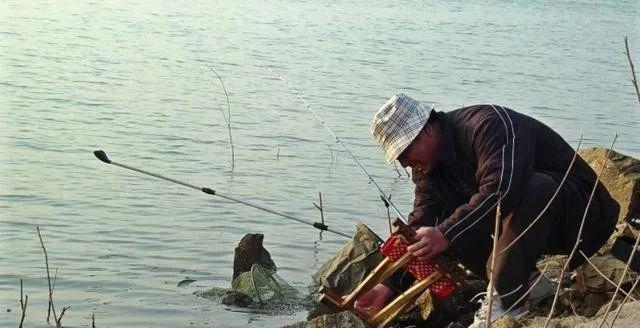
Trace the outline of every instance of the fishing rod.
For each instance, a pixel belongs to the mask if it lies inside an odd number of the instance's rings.
[[[209,195],[217,196],[222,198],[267,212],[295,221],[312,226],[322,231],[327,231],[349,238],[353,238],[350,235],[330,228],[323,223],[310,221],[302,219],[258,205],[254,203],[219,193],[217,191],[207,187],[201,187],[161,175],[120,163],[112,161],[103,150],[97,150],[93,153],[98,159],[105,163],[117,166],[140,173],[171,182],[187,187],[201,191]]]
[[[274,71],[269,68],[272,74],[289,86],[292,92],[298,97],[320,122],[323,127],[335,138],[336,142],[340,144],[353,160],[360,169],[369,179],[370,184],[373,184],[380,194],[382,200],[387,208],[390,205],[399,218],[405,223],[407,223],[406,219],[395,205],[381,188],[375,181],[373,178],[366,170],[360,162],[353,154],[346,145],[333,131],[326,123],[324,119],[309,105],[305,99],[295,88],[291,87],[290,83]]]

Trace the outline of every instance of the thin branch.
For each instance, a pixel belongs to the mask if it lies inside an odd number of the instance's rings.
[[[54,316],[54,320],[57,320],[57,318],[54,305],[52,300],[52,296],[53,292],[50,276],[49,269],[48,257],[46,249],[42,239],[40,231],[38,225],[37,227],[37,231],[40,242],[45,256],[45,263],[46,267],[47,277],[49,292],[49,305],[47,317],[47,323],[51,322],[50,321],[50,310],[52,310]]]
[[[56,328],[62,328],[61,321],[63,317],[67,310],[71,308],[72,307],[68,306],[63,308],[61,312],[60,316],[56,321]]]
[[[95,313],[92,313],[92,317],[91,326],[93,328],[95,328]]]
[[[614,282],[598,269],[584,253],[580,250],[580,253],[584,258],[598,274],[613,286],[617,286],[618,285]],[[623,290],[620,291],[626,296],[630,297],[634,301],[638,301],[635,298]]]
[[[640,90],[638,86],[634,65],[630,54],[629,46],[628,41],[628,37],[625,37],[625,45],[626,53],[632,75],[632,80],[631,80],[635,89],[639,104],[640,104]]]
[[[206,65],[216,76],[220,82],[223,88],[225,95],[227,103],[228,115],[225,115],[219,103],[218,102],[218,106],[222,112],[226,123],[227,123],[229,138],[230,142],[232,162],[231,167],[232,172],[235,164],[235,159],[234,146],[232,138],[231,127],[231,113],[229,96],[225,85],[221,77],[210,65],[206,64]],[[217,99],[216,102],[217,104]]]
[[[52,290],[53,293],[55,290],[57,279],[58,268],[55,269],[55,270],[53,282],[51,290]]]
[[[631,295],[637,286],[640,281],[640,275],[635,281],[628,293],[623,300],[616,312],[611,324],[612,328],[621,311],[624,304],[627,302],[628,298],[632,298]]]
[[[623,273],[618,284],[617,283],[616,289],[606,309],[601,322],[598,327],[599,328],[603,326],[605,322],[609,312],[619,291],[620,290],[632,261],[637,249],[638,245],[640,241],[640,233],[636,238],[634,246],[627,262]],[[622,307],[622,303],[620,306]]]
[[[498,200],[496,211],[494,231],[493,238],[493,245],[489,279],[487,300],[488,304],[488,308],[485,327],[490,328],[491,324],[491,318],[493,295],[494,269],[496,259],[497,251],[496,252],[498,242],[500,222],[501,212],[501,197]]]
[[[396,162],[395,161],[393,162],[394,168],[395,170],[398,175],[398,177],[401,177],[402,175],[400,171],[397,166]]]
[[[558,194],[570,172],[573,165],[577,156],[583,139],[583,135],[581,135],[578,145],[575,151],[572,159],[560,183],[556,189],[554,193],[545,206],[536,218],[509,244],[502,250],[501,249],[500,255],[512,247],[529,229],[533,227],[533,226],[542,216],[550,206],[553,201]]]
[[[20,300],[21,314],[21,318],[19,326],[19,328],[22,328],[25,318],[26,314],[26,310],[28,302],[28,295],[25,295],[24,300],[23,297],[23,282],[21,278],[20,281]]]
[[[562,283],[565,273],[575,254],[581,241],[582,231],[585,223],[589,208],[598,185],[599,181],[599,176],[601,176],[606,166],[607,160],[606,160],[609,156],[609,154],[613,148],[618,137],[618,135],[616,134],[610,148],[608,150],[605,155],[599,174],[596,176],[594,184],[584,211],[578,233],[576,237],[576,241],[571,252],[570,253],[567,260],[560,273],[559,282],[556,290],[551,308],[549,314],[545,323],[544,328],[547,328],[554,313]]]
[[[411,176],[409,172],[406,167],[403,167],[404,170],[408,178],[409,177],[410,179]]]
[[[320,205],[317,205],[314,201],[313,205],[320,211],[321,221],[321,222],[324,226],[324,216],[322,199],[321,192],[319,192],[319,201]],[[323,230],[320,230],[319,237],[321,241],[322,239],[322,234]]]

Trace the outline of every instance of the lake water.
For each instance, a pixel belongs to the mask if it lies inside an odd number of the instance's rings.
[[[96,327],[270,327],[303,320],[305,312],[277,315],[243,312],[194,295],[194,291],[230,286],[234,246],[245,233],[261,232],[282,277],[301,290],[309,284],[311,275],[346,239],[326,233],[322,241],[312,228],[180,186],[100,163],[91,152],[102,148],[116,161],[213,189],[316,222],[320,215],[313,205],[321,191],[328,225],[352,233],[355,222],[363,221],[383,236],[387,231],[386,212],[376,190],[296,95],[298,91],[347,145],[406,216],[412,204],[412,182],[386,165],[368,130],[371,115],[394,93],[403,92],[447,110],[479,102],[500,103],[533,116],[555,129],[575,146],[583,133],[586,146],[608,146],[616,133],[620,134],[615,150],[640,156],[640,110],[631,83],[623,39],[628,34],[636,64],[640,67],[640,3],[636,1],[304,1],[26,1],[2,0],[0,10],[0,327],[19,325],[19,278],[29,299],[26,327],[46,327],[47,285],[43,254],[35,228],[41,227],[52,271],[58,269],[54,297],[57,310],[71,305],[62,322],[69,327],[88,327],[95,312]],[[222,76],[230,96],[235,162],[233,173],[226,125],[216,102],[226,104],[221,86],[205,65],[210,65]],[[176,285],[187,277],[197,282],[183,288]],[[290,83],[281,82],[269,69],[274,70]]]

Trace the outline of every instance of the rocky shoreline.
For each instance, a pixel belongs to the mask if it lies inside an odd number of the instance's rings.
[[[621,209],[616,231],[598,253],[560,282],[559,276],[567,256],[547,256],[538,261],[538,268],[555,284],[561,283],[554,314],[546,328],[600,327],[608,307],[606,327],[609,327],[625,295],[631,295],[615,320],[615,327],[636,327],[640,321],[640,293],[630,290],[640,277],[640,273],[631,269],[624,275],[627,264],[620,259],[619,245],[613,245],[621,235],[633,241],[638,236],[640,224],[635,227],[627,223],[640,215],[640,160],[614,152],[609,152],[602,148],[591,148],[578,152],[598,173],[604,161],[605,168],[599,178],[619,204]],[[379,251],[380,238],[362,224],[358,224],[354,238],[346,244],[313,275],[314,289],[322,285],[342,295],[348,294],[383,258]],[[419,297],[415,304],[394,323],[391,327],[465,328],[473,321],[473,314],[480,305],[469,301],[473,296],[486,290],[486,282],[471,278],[466,287],[443,300],[435,300],[428,290]],[[234,291],[219,292],[224,303],[253,308],[281,303],[309,309],[308,320],[283,327],[292,328],[368,327],[366,323],[354,313],[347,311],[337,313],[317,300],[317,293],[308,297],[282,293],[279,284],[267,287],[271,300],[266,303]],[[275,280],[280,279],[275,272],[276,268],[268,253],[262,246],[262,235],[247,235],[236,249],[236,258],[234,262],[234,279],[244,272],[255,270],[254,264],[266,267]],[[545,327],[553,300],[552,296],[534,303],[527,302],[528,313],[518,320],[504,317],[493,323],[492,327],[506,328],[525,327]],[[617,285],[621,280],[621,291],[616,291]]]

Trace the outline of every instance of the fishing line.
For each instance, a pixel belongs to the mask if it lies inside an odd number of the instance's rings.
[[[303,96],[294,88],[293,88],[289,82],[269,67],[266,68],[276,77],[285,83],[290,89],[304,104],[306,108],[312,112],[314,116],[318,119],[323,127],[335,138],[336,142],[340,144],[353,160],[360,169],[369,179],[369,183],[375,186],[386,205],[388,203],[400,219],[405,223],[407,222],[405,218],[395,205],[367,171],[360,162],[353,154],[346,145],[333,131],[326,123],[324,119],[311,107]]]

